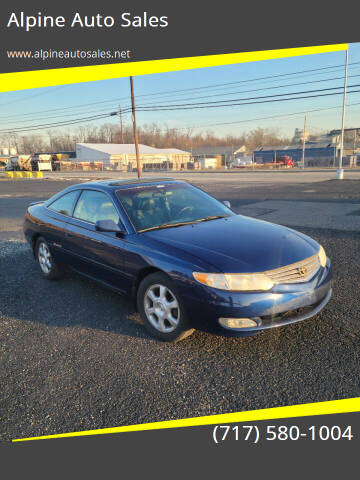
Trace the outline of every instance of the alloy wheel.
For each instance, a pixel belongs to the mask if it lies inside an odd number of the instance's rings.
[[[44,273],[48,275],[51,270],[52,266],[51,259],[51,255],[47,245],[43,242],[41,242],[38,249],[38,260],[41,268]]]
[[[171,290],[167,287],[161,284],[156,284],[150,286],[147,290],[144,297],[144,308],[147,318],[153,327],[159,331],[165,333],[169,333],[175,330],[179,323],[180,319],[180,308],[177,299]]]

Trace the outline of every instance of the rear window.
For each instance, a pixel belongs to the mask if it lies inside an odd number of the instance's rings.
[[[92,190],[84,190],[81,195],[79,200],[77,203],[73,216],[78,219],[94,224],[98,221],[103,220],[112,220],[117,224],[119,224],[119,216],[110,198],[104,193]]]
[[[74,205],[79,192],[77,191],[79,190],[74,190],[62,196],[49,205],[48,208],[59,213],[69,216],[71,216],[73,211]]]

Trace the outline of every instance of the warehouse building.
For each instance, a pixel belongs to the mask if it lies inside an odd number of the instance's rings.
[[[76,162],[102,162],[104,167],[114,169],[125,171],[130,171],[136,168],[136,153],[134,144],[104,144],[78,143],[76,146]],[[186,168],[191,159],[191,153],[177,149],[161,149],[139,144],[140,159],[142,167],[146,170],[165,169],[180,170]]]
[[[334,166],[336,162],[337,149],[337,145],[332,144],[310,143],[305,144],[305,166]],[[281,156],[289,156],[295,162],[302,162],[302,145],[278,146],[271,146],[261,147],[254,150],[254,159],[255,163],[271,163]]]
[[[338,159],[340,152],[340,147],[338,144],[330,143],[310,142],[305,144],[305,166],[312,167],[332,167],[337,165]],[[289,156],[294,162],[302,162],[302,145],[278,146],[271,146],[261,147],[254,150],[254,163],[271,163],[281,156]],[[353,146],[349,144],[344,144],[344,165],[355,166],[359,163],[358,158],[360,155],[360,150],[355,148],[355,153]]]
[[[341,130],[333,130],[325,134],[320,135],[316,140],[308,141],[309,137],[309,132],[305,131],[305,166],[314,167],[330,167],[338,165],[340,153],[341,137]],[[304,135],[304,130],[296,128],[292,145],[286,146],[263,146],[255,149],[253,154],[255,163],[261,164],[274,162],[279,156],[290,156],[294,163],[302,161],[302,155],[303,147],[302,143]],[[360,163],[360,153],[359,136],[360,128],[347,128],[344,132],[353,132],[353,141],[344,143],[343,156],[343,164],[346,166],[357,167]]]

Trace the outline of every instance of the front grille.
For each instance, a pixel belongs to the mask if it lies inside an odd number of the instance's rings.
[[[313,304],[304,307],[300,307],[296,309],[282,312],[272,315],[261,316],[262,324],[265,325],[273,323],[286,322],[290,318],[295,318],[309,313],[315,309],[321,302],[322,300]]]
[[[320,263],[319,256],[316,254],[304,260],[276,269],[264,272],[273,282],[277,284],[300,283],[305,282],[311,279],[320,267]]]

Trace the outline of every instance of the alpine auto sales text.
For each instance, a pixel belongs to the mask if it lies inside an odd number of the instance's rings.
[[[34,15],[27,15],[22,11],[18,13],[12,12],[9,17],[6,28],[17,28],[22,29],[28,32],[32,29],[63,28],[69,25],[72,28],[112,28],[118,26],[122,28],[164,28],[168,26],[168,16],[158,16],[152,15],[148,12],[144,11],[139,15],[135,15],[129,12],[121,13],[118,18],[113,16],[105,15],[99,13],[95,15],[83,15],[77,12],[72,17],[68,19],[63,16],[56,16],[46,15],[39,11]]]

